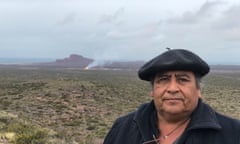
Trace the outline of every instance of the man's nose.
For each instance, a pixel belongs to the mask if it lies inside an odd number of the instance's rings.
[[[172,93],[180,92],[179,91],[179,87],[177,81],[174,79],[170,80],[170,81],[167,88],[167,92]]]

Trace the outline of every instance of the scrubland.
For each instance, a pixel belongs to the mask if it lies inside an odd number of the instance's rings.
[[[0,68],[0,143],[19,144],[101,144],[104,137],[115,119],[120,116],[137,109],[140,104],[151,100],[149,93],[151,87],[149,83],[142,81],[137,78],[137,72],[133,70],[126,71],[116,70],[98,70],[56,69],[28,69],[14,68],[10,69],[4,68]],[[240,119],[240,72],[236,71],[234,72],[211,72],[208,76],[203,79],[203,100],[220,112],[233,117]]]

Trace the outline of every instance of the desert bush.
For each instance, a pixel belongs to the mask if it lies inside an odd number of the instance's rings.
[[[43,129],[38,126],[26,123],[26,122],[13,121],[7,125],[7,131],[15,133],[15,137],[13,141],[14,143],[15,144],[46,144],[48,141],[48,134],[47,130]]]

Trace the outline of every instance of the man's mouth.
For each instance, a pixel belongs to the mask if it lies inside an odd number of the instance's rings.
[[[182,102],[185,100],[182,98],[165,98],[161,101],[166,102],[171,104],[175,104],[181,102]]]
[[[163,102],[165,100],[181,100],[182,101],[184,99],[180,98],[163,98]]]

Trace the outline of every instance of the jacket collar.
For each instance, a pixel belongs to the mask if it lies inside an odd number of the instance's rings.
[[[136,112],[133,119],[136,123],[139,130],[142,136],[144,141],[151,140],[153,139],[153,135],[155,135],[157,137],[159,134],[159,132],[157,124],[157,115],[153,101],[149,102],[151,103],[142,104]]]
[[[217,130],[221,129],[221,126],[216,116],[216,112],[209,106],[207,104],[203,103],[201,99],[199,99],[198,105],[196,109],[194,111],[191,116],[191,120],[189,125],[187,129],[189,130],[196,129],[203,129],[207,128],[208,129],[213,129]]]
[[[158,126],[157,121],[157,115],[153,101],[149,102],[151,103],[142,104],[136,112],[133,119],[136,123],[140,132],[143,137],[144,141],[153,139],[153,135],[158,136],[159,134]],[[201,99],[199,99],[198,105],[196,109],[194,111],[191,116],[191,120],[187,128],[187,131],[195,129],[213,129],[217,130],[221,129],[221,126],[218,121],[216,117],[216,115],[213,109],[207,105],[208,104],[203,103]]]

